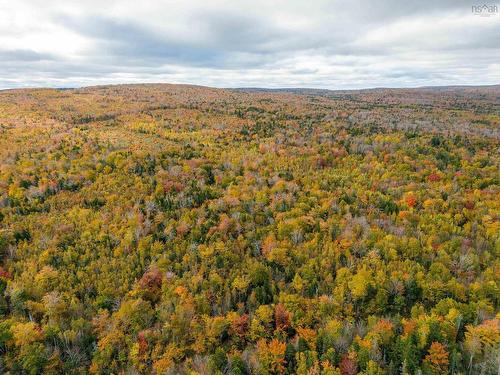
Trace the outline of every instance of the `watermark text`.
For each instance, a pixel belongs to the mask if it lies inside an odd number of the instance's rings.
[[[472,5],[472,14],[484,17],[488,17],[496,15],[498,15],[498,6],[496,5],[492,5],[485,4],[481,5]]]

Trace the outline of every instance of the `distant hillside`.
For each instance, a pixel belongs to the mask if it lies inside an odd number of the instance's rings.
[[[346,99],[386,104],[408,104],[431,105],[445,106],[449,108],[459,108],[463,107],[470,108],[477,102],[487,106],[488,110],[500,112],[500,85],[493,85],[489,86],[443,86],[412,88],[377,88],[357,90],[335,90],[300,88],[284,88],[272,89],[250,88],[238,88],[233,90],[239,92],[258,93],[288,93],[302,95],[315,95],[333,98]]]

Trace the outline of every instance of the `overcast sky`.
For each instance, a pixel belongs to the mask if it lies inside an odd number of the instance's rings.
[[[221,87],[315,87],[336,89],[378,87],[382,86],[397,87],[435,85],[500,84],[500,13],[495,13],[488,17],[473,14],[471,6],[485,3],[456,0],[323,1],[319,0],[297,1],[182,0],[178,1],[42,0],[0,0],[0,88],[35,86],[70,87],[114,83],[154,82],[189,83]],[[500,3],[486,3],[500,8]]]

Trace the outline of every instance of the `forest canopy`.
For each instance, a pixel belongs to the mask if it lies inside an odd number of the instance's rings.
[[[227,90],[178,85],[124,85],[65,90],[40,89],[0,91],[0,369],[11,374],[326,374],[330,375],[431,374],[497,374],[500,366],[500,283],[499,87],[346,91],[297,90],[265,91]]]

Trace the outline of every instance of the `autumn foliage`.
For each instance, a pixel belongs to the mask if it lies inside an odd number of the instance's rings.
[[[500,342],[500,223],[498,87],[427,89],[383,89],[360,91],[289,90],[273,92],[216,89],[182,85],[123,85],[64,90],[14,90],[0,91],[0,372],[12,374],[298,374],[303,375],[498,374]]]

